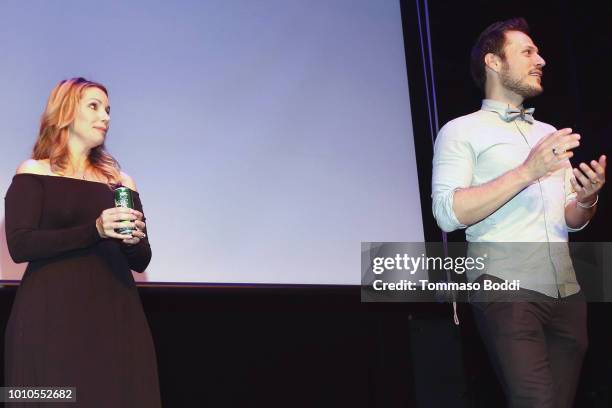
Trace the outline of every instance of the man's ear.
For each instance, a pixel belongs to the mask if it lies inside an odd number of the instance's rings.
[[[491,53],[487,53],[484,58],[485,66],[485,68],[488,68],[493,71],[497,73],[499,73],[501,69],[502,62],[500,57],[498,55]]]

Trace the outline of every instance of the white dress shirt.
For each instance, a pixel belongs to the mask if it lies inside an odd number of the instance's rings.
[[[470,253],[475,256],[486,252],[488,257],[486,271],[468,271],[468,280],[473,281],[483,273],[510,280],[520,279],[522,288],[535,290],[552,297],[567,296],[579,292],[567,245],[569,229],[565,220],[565,205],[576,197],[569,180],[572,176],[571,166],[568,160],[566,167],[533,182],[489,216],[466,228],[466,238],[470,243]],[[448,122],[440,131],[435,141],[432,178],[432,210],[438,224],[446,232],[467,227],[459,222],[453,210],[454,192],[459,189],[484,184],[519,166],[524,162],[532,148],[540,139],[556,131],[553,126],[536,120],[532,125],[521,118],[508,122],[501,117],[508,105],[498,101],[485,99],[480,110]]]

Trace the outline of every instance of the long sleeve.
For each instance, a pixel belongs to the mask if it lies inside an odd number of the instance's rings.
[[[457,189],[471,186],[473,170],[475,162],[474,151],[467,141],[463,140],[447,125],[441,129],[435,141],[432,176],[432,208],[433,214],[440,228],[447,232],[467,227],[458,221],[453,209],[454,194]]]
[[[150,262],[152,255],[151,248],[149,243],[148,232],[145,226],[145,231],[146,237],[137,244],[135,245],[128,245],[121,242],[121,249],[127,258],[131,270],[138,272],[144,272]],[[133,194],[134,208],[144,214],[139,194]],[[146,217],[143,216],[143,221],[146,221]]]
[[[7,243],[10,254],[15,263],[29,262],[52,257],[77,249],[89,247],[101,239],[97,231],[94,220],[83,225],[62,229],[41,229],[39,225],[42,212],[42,207],[44,200],[44,191],[40,180],[33,176],[26,174],[20,174],[14,178],[5,197],[5,222]]]

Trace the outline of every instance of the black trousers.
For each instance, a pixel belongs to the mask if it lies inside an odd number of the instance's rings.
[[[586,303],[581,293],[560,299],[554,299],[529,290],[529,297],[541,297],[541,301],[485,302],[472,304],[476,323],[499,379],[504,389],[509,408],[572,408],[581,369],[584,354],[587,348]]]

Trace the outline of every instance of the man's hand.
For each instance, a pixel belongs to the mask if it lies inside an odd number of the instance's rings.
[[[574,190],[577,194],[576,200],[580,203],[589,206],[595,202],[598,192],[603,186],[605,182],[606,156],[602,155],[599,159],[599,161],[592,160],[590,163],[591,167],[584,163],[580,163],[579,168],[573,168],[574,177],[569,180]]]
[[[572,133],[572,129],[566,128],[557,131],[541,139],[531,150],[527,158],[524,162],[521,167],[529,182],[532,182],[548,174],[551,174],[567,165],[565,161],[574,156],[571,150],[579,146],[580,135]]]

